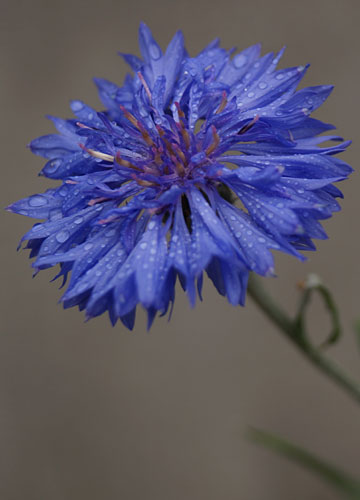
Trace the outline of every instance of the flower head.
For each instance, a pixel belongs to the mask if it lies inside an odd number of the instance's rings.
[[[249,271],[265,275],[273,275],[273,248],[303,259],[300,250],[314,250],[313,238],[327,238],[318,220],[329,217],[340,208],[336,200],[342,193],[332,183],[345,179],[352,169],[333,155],[348,147],[349,142],[323,147],[318,146],[325,141],[341,141],[341,137],[319,135],[335,127],[310,117],[331,92],[332,86],[317,86],[296,90],[308,67],[300,66],[277,70],[282,51],[260,57],[260,45],[252,46],[237,54],[222,49],[216,40],[194,58],[187,54],[181,32],[176,33],[164,54],[143,23],[138,34],[142,58],[122,54],[133,70],[121,87],[105,80],[95,79],[105,111],[97,112],[79,100],[70,104],[76,119],[51,118],[59,133],[40,137],[29,145],[33,152],[49,159],[41,173],[49,178],[61,180],[61,185],[17,202],[9,207],[10,211],[41,219],[24,237],[37,270],[60,264],[59,276],[71,275],[70,283],[62,299],[64,307],[79,306],[90,318],[108,311],[113,324],[120,318],[127,327],[133,328],[136,308],[139,303],[147,310],[150,324],[158,311],[165,314],[174,300],[177,277],[193,304],[201,292],[203,272],[207,273],[219,292],[235,305],[244,303]]]

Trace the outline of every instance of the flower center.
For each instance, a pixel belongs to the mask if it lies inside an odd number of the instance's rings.
[[[121,107],[125,117],[136,128],[132,132],[141,142],[147,145],[146,157],[131,162],[117,152],[115,159],[116,165],[131,171],[130,175],[140,186],[169,188],[174,182],[183,183],[190,182],[200,176],[205,176],[204,167],[210,163],[220,143],[220,138],[214,126],[211,127],[211,141],[204,151],[203,140],[199,140],[199,135],[188,129],[185,114],[176,102],[177,120],[169,115],[150,132],[145,127],[136,117],[123,107]]]

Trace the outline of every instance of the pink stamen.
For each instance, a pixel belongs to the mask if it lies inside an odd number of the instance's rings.
[[[253,120],[243,127],[238,133],[239,134],[244,134],[246,132],[259,120],[260,116],[257,114],[253,119]]]
[[[144,88],[146,93],[148,96],[150,103],[152,102],[152,95],[150,90],[141,72],[138,72],[137,74]]]
[[[116,163],[123,167],[136,170],[140,172],[142,172],[141,168],[138,167],[134,165],[130,162],[126,160],[122,159],[119,151],[117,151],[115,159]]]
[[[115,158],[114,157],[114,156],[87,148],[84,144],[80,143],[79,142],[78,146],[92,156],[96,158],[103,159],[101,160],[107,161],[113,163]]]
[[[220,143],[220,138],[214,125],[211,126],[213,137],[213,141],[208,147],[205,152],[208,156],[214,152],[219,145]]]
[[[81,128],[85,129],[89,129],[93,130],[92,128],[80,122],[76,122],[76,125]]]
[[[222,99],[218,108],[216,112],[216,114],[218,114],[222,112],[226,106],[227,104],[227,95],[225,91],[223,91],[222,94]]]
[[[104,197],[98,197],[100,198],[96,198],[89,201],[88,204],[89,206],[93,206],[98,203],[108,200],[108,198]]]

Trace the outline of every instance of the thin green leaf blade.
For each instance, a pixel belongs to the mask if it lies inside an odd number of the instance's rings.
[[[306,468],[319,476],[335,487],[344,494],[346,498],[356,499],[360,500],[360,481],[350,476],[341,470],[317,457],[308,451],[274,434],[254,428],[250,428],[248,433],[249,437],[252,441],[261,445]]]

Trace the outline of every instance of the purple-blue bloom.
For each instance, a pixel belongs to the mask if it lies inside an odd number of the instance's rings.
[[[36,138],[30,145],[31,151],[48,159],[40,174],[62,182],[59,186],[16,202],[9,207],[10,211],[40,219],[24,236],[36,271],[60,264],[59,276],[71,275],[69,286],[62,298],[64,308],[78,306],[90,318],[108,312],[113,325],[119,318],[129,329],[133,328],[138,303],[147,310],[149,327],[158,311],[164,315],[175,300],[175,285],[178,278],[192,305],[201,293],[203,273],[207,273],[217,289],[233,305],[244,304],[249,271],[265,276],[274,274],[272,248],[305,259],[299,251],[316,249],[312,239],[327,238],[319,220],[327,218],[340,209],[336,199],[341,193],[334,183],[346,179],[352,168],[334,155],[349,146],[349,141],[321,147],[323,141],[343,141],[339,136],[321,134],[335,128],[310,116],[326,99],[333,88],[329,85],[296,89],[308,67],[276,68],[283,51],[260,56],[260,44],[236,53],[220,48],[217,39],[195,57],[188,56],[181,31],[176,33],[164,54],[146,25],[140,24],[139,39],[142,58],[122,53],[133,72],[121,87],[102,79],[95,80],[105,110],[99,113],[78,99],[70,104],[75,118],[66,120],[50,117],[59,133]]]

